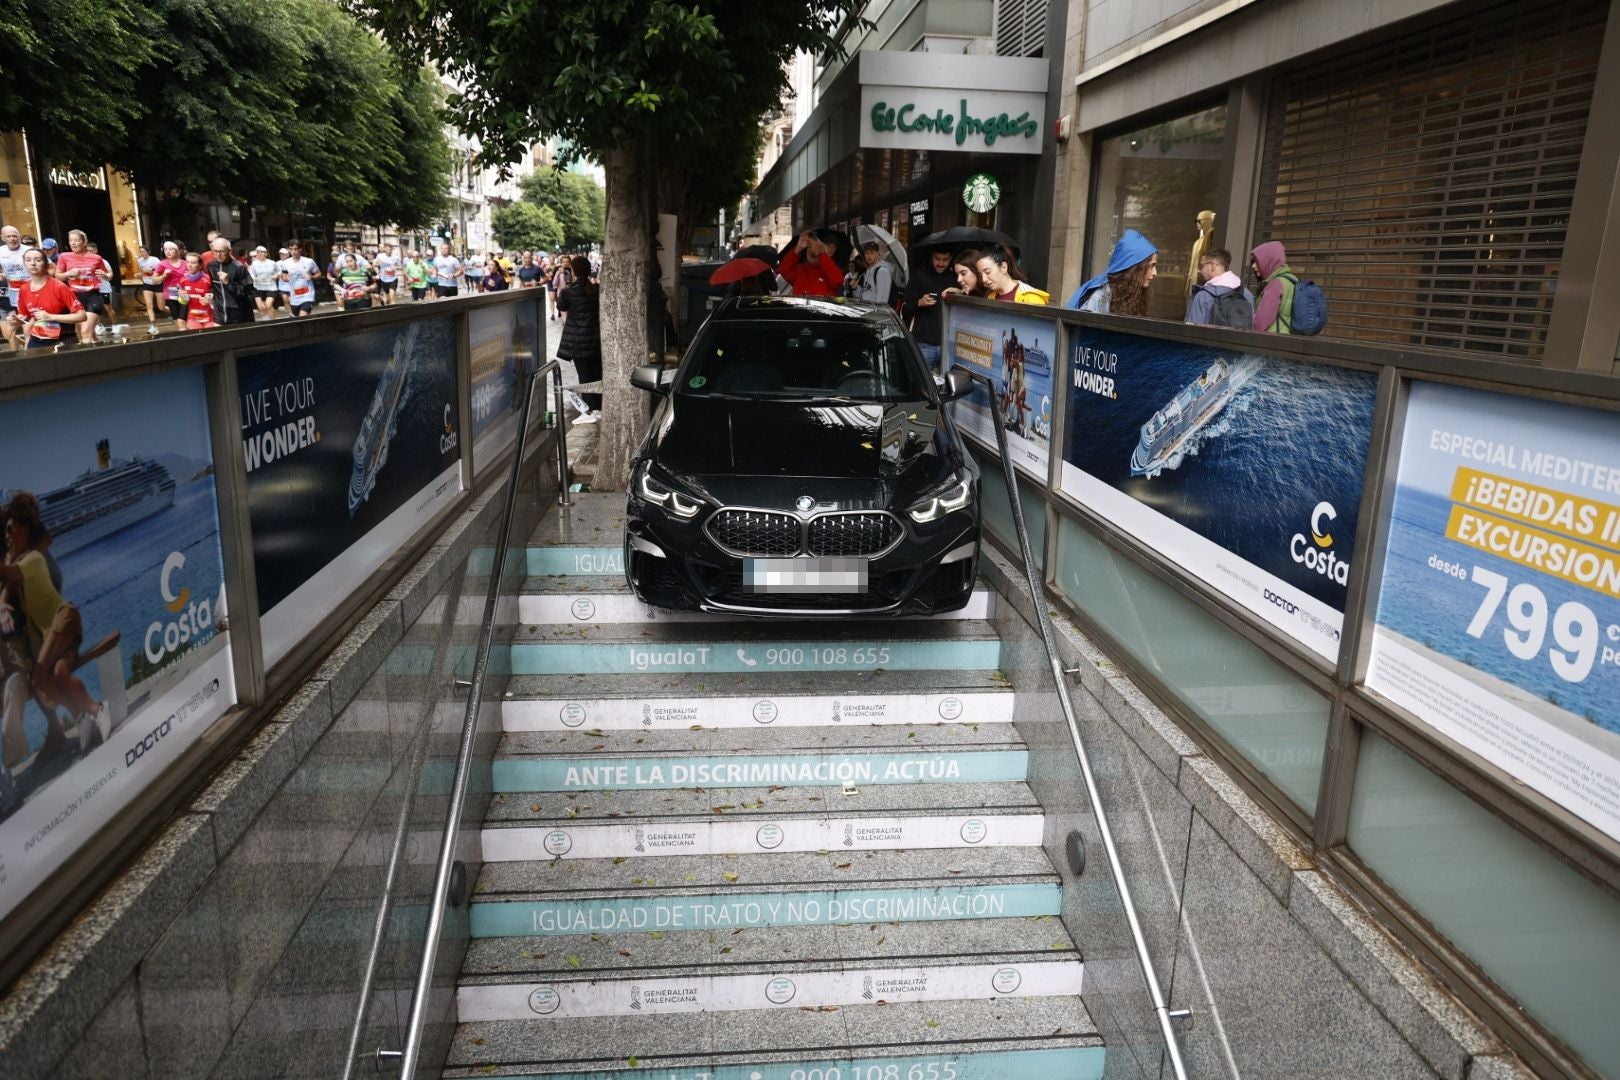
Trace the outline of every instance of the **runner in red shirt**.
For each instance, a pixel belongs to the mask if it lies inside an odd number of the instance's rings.
[[[213,305],[213,283],[211,277],[203,268],[201,257],[198,253],[188,253],[186,257],[186,272],[181,278],[178,286],[179,294],[185,305],[185,328],[196,331],[216,326]]]
[[[94,343],[96,325],[105,310],[105,303],[100,290],[100,281],[111,276],[105,260],[98,254],[88,250],[88,238],[82,230],[73,229],[68,234],[69,251],[63,252],[57,258],[55,276],[72,288],[87,316],[78,329],[79,341],[83,344]]]
[[[15,313],[10,316],[15,326],[26,327],[26,348],[40,348],[53,347],[61,343],[61,323],[82,323],[88,316],[73,290],[51,276],[48,263],[42,251],[36,248],[29,248],[23,253],[24,265],[31,277],[18,288],[18,300]]]

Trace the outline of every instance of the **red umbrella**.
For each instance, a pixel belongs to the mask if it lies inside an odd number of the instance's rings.
[[[774,269],[765,261],[755,258],[744,257],[732,259],[714,271],[709,280],[710,285],[723,285],[737,282],[766,273],[774,273]]]

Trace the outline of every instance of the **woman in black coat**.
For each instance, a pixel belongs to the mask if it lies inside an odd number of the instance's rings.
[[[574,256],[571,261],[574,282],[561,291],[556,300],[557,311],[567,316],[557,350],[558,359],[573,361],[580,383],[599,382],[602,376],[598,287],[590,281],[590,262],[583,256]],[[593,411],[601,409],[602,397],[601,393],[585,393],[581,396]]]

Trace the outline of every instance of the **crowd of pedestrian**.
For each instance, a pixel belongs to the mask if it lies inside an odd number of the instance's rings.
[[[765,270],[746,276],[725,275],[736,293],[850,298],[896,308],[930,366],[938,367],[942,347],[941,300],[951,294],[1023,304],[1048,305],[1052,296],[1028,280],[1016,245],[1009,237],[983,229],[958,227],[924,237],[907,250],[881,229],[859,225],[856,235],[869,234],[857,248],[842,231],[807,228],[779,253],[764,245],[747,246],[737,257],[759,257]],[[1316,284],[1301,279],[1288,263],[1282,242],[1263,242],[1250,253],[1245,281],[1228,250],[1207,245],[1205,236],[1193,252],[1195,281],[1189,283],[1183,320],[1190,323],[1270,333],[1316,334],[1326,325],[1326,301]],[[1127,229],[1114,245],[1104,271],[1077,287],[1064,306],[1092,313],[1147,317],[1159,263],[1157,246],[1135,229]]]
[[[575,260],[545,252],[477,252],[462,258],[443,242],[431,249],[406,248],[385,242],[363,248],[351,240],[335,245],[325,265],[318,264],[300,241],[293,239],[273,253],[264,245],[239,248],[212,230],[202,251],[189,251],[178,239],[163,242],[157,254],[140,245],[135,258],[139,294],[150,333],[157,334],[165,322],[178,332],[312,315],[324,301],[345,312],[472,293],[534,288],[551,290],[556,297],[576,281]],[[93,343],[117,321],[114,294],[120,275],[81,230],[70,230],[65,252],[52,237],[39,242],[12,226],[0,227],[0,274],[6,279],[0,297],[0,331],[11,350]],[[578,257],[587,269],[586,281],[594,280],[595,270],[589,259]]]

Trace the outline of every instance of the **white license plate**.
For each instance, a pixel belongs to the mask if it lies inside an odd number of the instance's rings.
[[[778,559],[744,559],[743,582],[745,591],[759,593],[813,594],[818,593],[866,593],[868,586],[868,560],[859,558],[778,558]]]

